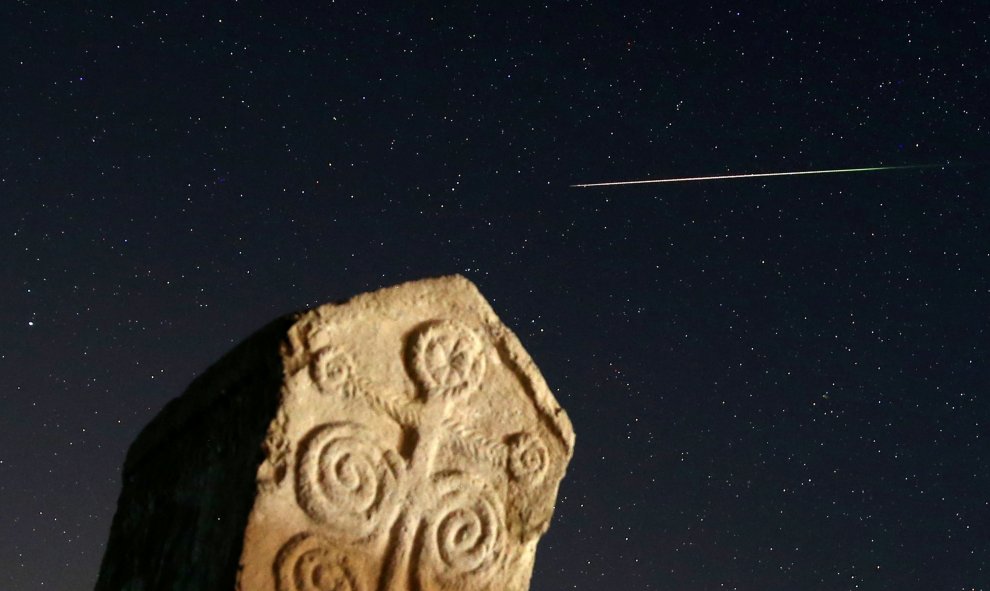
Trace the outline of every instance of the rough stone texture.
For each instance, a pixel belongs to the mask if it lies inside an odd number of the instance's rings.
[[[557,404],[529,356],[468,280],[455,276],[403,284],[276,321],[230,353],[161,413],[131,447],[124,469],[125,484],[96,590],[138,589],[324,591],[528,590],[538,540],[549,524],[558,487],[573,448],[574,435],[565,413]]]

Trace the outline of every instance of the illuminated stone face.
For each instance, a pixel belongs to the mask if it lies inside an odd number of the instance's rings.
[[[246,528],[238,585],[241,591],[519,590],[528,589],[537,541],[549,524],[557,491],[575,441],[569,422],[515,336],[503,326],[473,285],[460,276],[416,282],[360,296],[344,304],[324,306],[302,315],[291,329],[282,357],[286,373],[280,405],[265,442],[266,459],[258,470],[258,491]]]

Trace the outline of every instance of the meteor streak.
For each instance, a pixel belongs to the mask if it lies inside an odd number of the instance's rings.
[[[570,185],[573,188],[582,188],[629,185],[667,183],[748,178],[784,176],[810,175],[895,170],[927,168],[942,166],[936,164],[930,165],[913,165],[854,168],[820,170],[762,173],[735,174],[721,175],[641,180],[590,183]]]

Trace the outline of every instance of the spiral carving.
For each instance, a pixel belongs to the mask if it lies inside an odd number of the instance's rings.
[[[366,428],[354,423],[334,423],[318,428],[304,444],[297,469],[297,495],[300,505],[311,518],[330,527],[338,535],[355,540],[367,538],[374,533],[380,522],[394,512],[396,490],[403,471],[403,463],[397,453],[381,445]]]
[[[549,452],[544,442],[536,435],[527,432],[523,432],[515,435],[509,442],[510,447],[508,461],[509,472],[514,479],[523,483],[532,485],[539,484],[544,478],[549,468]]]
[[[475,390],[479,385],[486,369],[485,346],[480,336],[473,330],[461,323],[451,320],[443,320],[430,325],[418,335],[414,343],[412,356],[414,374],[430,397],[437,396],[448,398],[455,397]]]
[[[321,392],[325,394],[340,391],[354,373],[353,361],[348,353],[339,347],[329,346],[317,351],[310,366],[311,377]]]
[[[276,560],[275,571],[278,591],[363,591],[356,579],[346,558],[334,550],[327,540],[313,534],[300,534],[291,540],[280,552]]]
[[[449,472],[436,476],[435,485],[438,502],[427,518],[425,533],[426,561],[423,565],[437,582],[451,584],[469,578],[477,584],[482,583],[497,571],[504,555],[504,511],[497,497],[475,479],[458,472]]]

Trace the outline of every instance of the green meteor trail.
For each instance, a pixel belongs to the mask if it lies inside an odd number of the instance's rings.
[[[737,174],[657,179],[605,182],[578,184],[570,185],[574,188],[583,188],[628,185],[684,182],[695,181],[720,180],[748,178],[807,175],[881,171],[927,168],[944,166],[939,164],[929,164],[927,165],[909,165],[854,168],[782,172]]]

